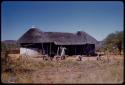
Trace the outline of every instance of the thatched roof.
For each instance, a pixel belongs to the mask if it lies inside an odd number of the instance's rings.
[[[19,38],[18,42],[21,43],[42,43],[49,42],[53,42],[58,45],[68,45],[83,44],[88,43],[93,44],[97,43],[97,40],[93,38],[93,37],[89,35],[85,32],[81,31],[79,31],[76,33],[70,33],[56,32],[44,32],[36,28],[32,28],[30,29],[25,33],[24,34],[21,38]]]

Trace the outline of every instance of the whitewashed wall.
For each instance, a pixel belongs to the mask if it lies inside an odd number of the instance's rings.
[[[39,53],[36,48],[20,48],[20,53],[21,55],[25,54],[32,57],[32,56],[36,57],[35,56],[39,54]]]

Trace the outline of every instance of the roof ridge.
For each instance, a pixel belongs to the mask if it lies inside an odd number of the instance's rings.
[[[52,42],[56,41],[57,43],[70,44],[76,44],[80,43],[82,44],[87,42],[87,43],[91,42],[89,43],[93,42],[91,43],[96,42],[98,41],[93,37],[91,36],[87,33],[83,31],[77,31],[76,33],[64,32],[42,32],[40,29],[36,28],[32,28],[30,29],[26,32],[25,32],[23,36],[21,36],[21,38],[19,40],[20,42],[25,43],[29,42],[34,43],[40,42],[38,43],[47,42]],[[77,34],[80,33],[80,36]]]

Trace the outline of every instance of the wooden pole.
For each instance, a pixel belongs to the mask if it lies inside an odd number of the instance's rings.
[[[50,56],[51,54],[51,42],[50,44]]]
[[[41,52],[42,50],[41,54],[43,54],[43,44],[42,42],[42,47]]]
[[[57,50],[57,56],[59,53],[58,54],[59,51],[59,46]]]
[[[43,44],[42,42],[42,54],[45,54]]]
[[[48,45],[46,46],[47,48],[47,54],[49,54],[48,51]]]
[[[75,47],[75,56],[76,54],[76,45]]]

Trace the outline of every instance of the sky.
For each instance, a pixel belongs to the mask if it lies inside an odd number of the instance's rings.
[[[118,31],[122,31],[123,29],[123,13],[124,9],[123,2],[119,1],[4,1],[3,3],[2,1],[1,12],[1,39],[4,40],[17,40],[27,31],[33,26],[34,26],[41,30],[41,31],[48,32],[64,32],[75,33],[78,31],[84,31],[88,33],[89,35],[93,36],[96,40],[100,41],[104,39],[108,34]]]

